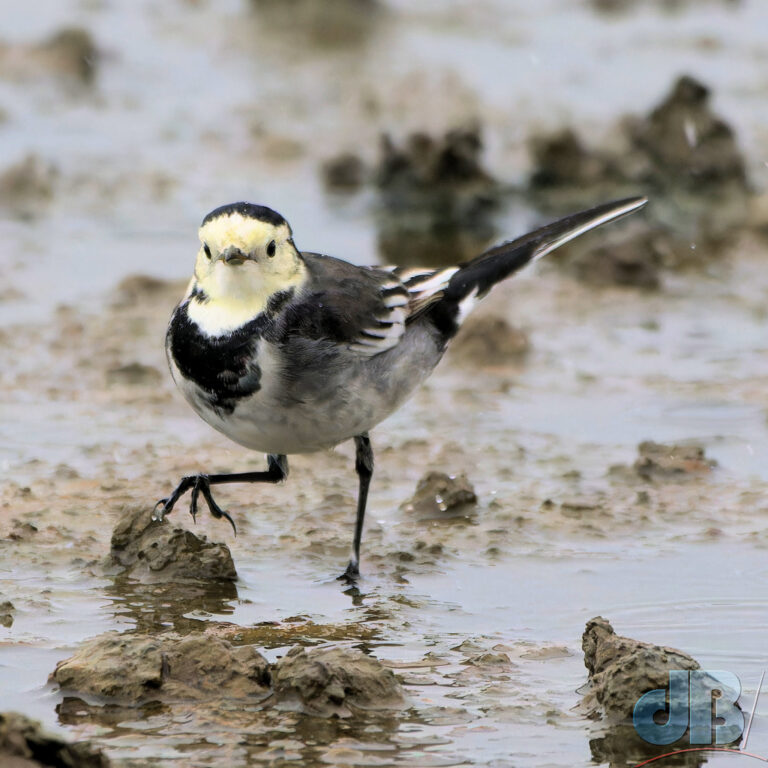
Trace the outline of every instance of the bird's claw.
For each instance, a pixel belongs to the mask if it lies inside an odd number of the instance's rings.
[[[191,494],[189,512],[193,519],[193,522],[196,523],[196,517],[198,509],[198,498],[200,490],[201,480],[201,476],[198,475],[193,486]]]
[[[234,520],[227,511],[220,508],[215,501],[211,493],[209,484],[207,482],[201,486],[200,490],[201,490],[211,513],[216,519],[225,519],[229,522],[233,529],[234,534],[237,535],[237,529]]]
[[[213,499],[207,475],[199,474],[194,476],[184,477],[171,496],[159,500],[153,508],[152,519],[158,522],[162,522],[165,516],[170,513],[181,495],[191,488],[191,495],[189,511],[195,523],[198,510],[198,500],[201,492],[212,515],[217,519],[223,518],[228,521],[237,536],[237,530],[234,520],[227,511],[221,509]]]
[[[237,536],[237,530],[236,525],[233,519],[227,511],[221,510],[221,516],[229,522],[233,530],[234,535]]]
[[[167,507],[169,500],[168,498],[163,498],[156,503],[153,508],[151,519],[156,522],[163,522],[165,515],[170,511]]]

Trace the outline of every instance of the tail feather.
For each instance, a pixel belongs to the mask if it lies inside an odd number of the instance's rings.
[[[454,334],[467,314],[478,300],[488,293],[492,287],[529,263],[538,259],[579,236],[601,225],[618,219],[642,208],[648,202],[646,197],[633,197],[604,204],[566,217],[537,229],[514,240],[495,246],[472,260],[464,264],[453,274],[440,299],[429,307],[428,311],[434,324],[448,339]]]

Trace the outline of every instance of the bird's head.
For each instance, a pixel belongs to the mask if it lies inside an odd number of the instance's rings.
[[[250,314],[253,318],[266,307],[270,298],[277,293],[299,286],[305,280],[306,267],[293,242],[290,226],[280,214],[266,207],[243,202],[218,207],[205,217],[199,230],[200,246],[195,266],[194,288],[206,303],[216,305],[219,311],[230,309],[234,315]]]

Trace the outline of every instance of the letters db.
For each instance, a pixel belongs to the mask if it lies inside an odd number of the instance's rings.
[[[731,744],[740,737],[744,729],[744,716],[737,703],[741,690],[741,684],[737,676],[730,672],[719,670],[670,670],[669,675],[669,688],[649,691],[638,700],[633,710],[633,724],[638,735],[647,742],[657,745],[669,745],[681,739],[688,730],[690,745],[720,745]]]

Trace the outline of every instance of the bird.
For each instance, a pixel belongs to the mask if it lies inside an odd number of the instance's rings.
[[[339,579],[354,585],[360,575],[360,545],[375,457],[368,432],[402,405],[433,371],[471,309],[500,281],[584,233],[643,208],[648,198],[638,196],[609,202],[562,218],[510,241],[494,246],[463,264],[439,268],[359,266],[334,257],[297,249],[289,222],[272,208],[243,201],[217,207],[205,216],[199,229],[200,246],[187,292],[171,316],[164,343],[173,380],[191,408],[211,426],[241,446],[266,454],[266,469],[238,473],[185,475],[170,494],[156,503],[152,517],[161,522],[186,492],[191,492],[189,512],[196,517],[200,494],[214,517],[227,519],[237,533],[234,519],[213,499],[212,486],[231,483],[281,483],[289,475],[288,456],[326,450],[353,439],[359,490],[350,559]]]

